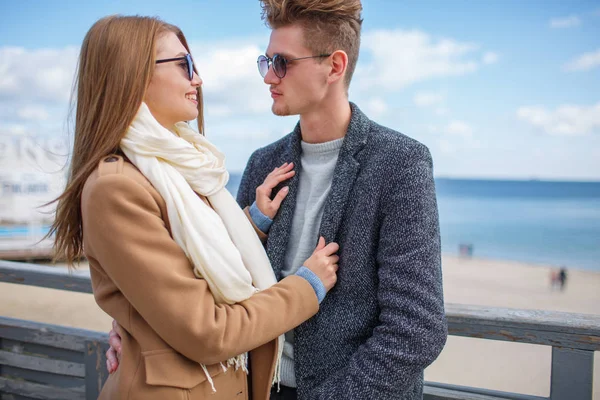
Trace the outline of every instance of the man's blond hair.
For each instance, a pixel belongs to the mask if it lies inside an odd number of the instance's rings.
[[[357,63],[359,51],[362,20],[361,16],[362,8],[360,0],[261,0],[262,18],[270,28],[275,29],[294,24],[298,24],[303,27],[305,44],[314,54],[329,54],[337,50],[344,50],[348,56],[348,64],[345,79],[346,88],[348,88]]]

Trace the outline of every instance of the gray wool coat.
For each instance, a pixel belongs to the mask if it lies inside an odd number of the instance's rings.
[[[352,117],[335,168],[331,191],[327,199],[319,234],[340,244],[338,282],[325,298],[318,314],[295,329],[294,357],[299,400],[341,399],[423,399],[423,370],[436,359],[445,344],[447,333],[442,286],[439,225],[431,156],[427,148],[413,139],[371,121],[351,102]],[[252,154],[242,178],[237,199],[241,207],[251,205],[255,199],[255,190],[272,170],[285,162],[294,162],[297,174],[287,184],[290,190],[275,218],[266,243],[267,253],[279,280],[284,263],[284,256],[289,238],[299,179],[301,131],[299,123],[292,133]]]

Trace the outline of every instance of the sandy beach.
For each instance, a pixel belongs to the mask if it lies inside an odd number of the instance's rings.
[[[465,259],[454,256],[444,256],[443,261],[445,300],[449,303],[469,304],[487,306],[560,311],[593,314],[600,314],[600,272],[569,270],[565,291],[550,290],[549,275],[553,267],[500,260]],[[426,370],[426,380],[545,396],[549,396],[551,353],[550,347],[455,337],[449,337],[447,344],[437,361]],[[109,331],[111,319],[99,309],[90,295],[0,283],[0,315],[95,330]],[[600,400],[600,353],[595,354],[594,399]]]
[[[600,315],[600,272],[569,270],[567,284],[564,291],[550,289],[550,271],[555,267],[507,261],[478,259],[465,259],[454,256],[443,256],[443,266],[445,299],[447,303],[469,304],[485,306],[558,311]],[[550,386],[551,347],[457,337],[450,336],[442,354],[426,371],[426,380],[542,396],[549,396]],[[594,362],[596,367],[594,373],[594,400],[600,400],[600,352],[596,352]]]

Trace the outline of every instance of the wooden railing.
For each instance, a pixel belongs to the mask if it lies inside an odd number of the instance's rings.
[[[550,397],[544,397],[429,382],[425,385],[424,400],[498,400],[502,399],[523,400],[592,400],[594,351],[600,350],[600,316],[568,313],[506,309],[448,304],[446,308],[450,335],[484,339],[552,346],[552,356]],[[78,399],[96,399],[103,382],[107,377],[104,355],[107,345],[107,334],[103,333],[0,317],[0,399],[25,399],[29,398],[65,400]],[[87,293],[92,293],[88,274],[80,272],[71,274],[50,268],[28,264],[0,261],[0,282],[6,282]]]
[[[550,397],[544,397],[502,392],[428,382],[425,392],[424,400],[460,399],[469,400],[493,400],[497,399],[536,400],[546,399],[557,400],[592,400],[594,352],[600,350],[600,315],[592,315],[545,311],[506,309],[474,306],[452,305],[447,305],[447,313],[450,335],[474,338],[552,346],[552,358],[550,384]]]
[[[106,370],[105,353],[108,348],[108,333],[99,332],[8,318],[0,316],[0,399],[45,399],[60,400],[97,399],[101,388],[108,375]],[[61,270],[36,265],[4,261],[0,261],[0,282],[4,282],[86,293],[92,293],[89,274],[84,271],[69,274]]]

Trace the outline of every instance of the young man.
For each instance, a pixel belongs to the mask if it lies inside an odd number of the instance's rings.
[[[447,332],[443,301],[439,227],[431,158],[428,148],[409,137],[376,124],[348,100],[348,87],[358,58],[362,9],[360,0],[261,0],[264,18],[272,31],[266,54],[259,57],[258,65],[273,99],[272,111],[277,115],[299,115],[299,122],[293,132],[272,144],[256,151],[250,158],[239,188],[238,203],[248,208],[256,223],[267,234],[266,249],[278,279],[292,274],[313,251],[320,236],[340,245],[338,283],[322,303],[318,314],[287,335],[281,374],[282,391],[273,390],[272,399],[422,399],[423,371],[439,354],[445,343]]]

